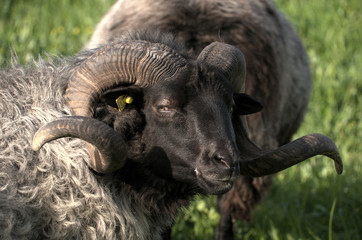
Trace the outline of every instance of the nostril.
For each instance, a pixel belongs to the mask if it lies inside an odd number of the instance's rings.
[[[214,157],[215,160],[222,163],[228,167],[226,168],[232,168],[234,166],[234,162],[232,161],[231,157],[221,156],[223,155],[216,154]]]
[[[221,160],[221,162],[227,166],[229,168],[231,168],[230,164],[226,161],[225,160]]]

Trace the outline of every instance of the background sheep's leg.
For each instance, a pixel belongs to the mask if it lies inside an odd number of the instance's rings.
[[[272,177],[268,176],[256,178],[242,176],[234,183],[234,187],[230,191],[223,195],[219,197],[218,202],[218,206],[220,214],[220,221],[215,233],[215,239],[233,239],[234,231],[234,226],[233,219],[235,220],[250,221],[252,217],[252,211],[265,195],[272,182]]]
[[[220,220],[215,232],[215,239],[217,240],[228,239],[232,239],[234,238],[233,225],[231,215],[228,209],[227,208],[223,206],[223,201],[221,200],[222,196],[218,198],[218,207],[220,214]]]
[[[166,229],[165,230],[162,234],[162,236],[161,234],[163,240],[171,240],[171,238],[172,228],[170,227]]]

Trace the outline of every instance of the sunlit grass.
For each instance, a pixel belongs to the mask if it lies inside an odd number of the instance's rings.
[[[49,1],[45,0],[34,0],[30,1],[22,0],[18,1],[6,0],[2,0],[0,11],[0,64],[9,60],[11,55],[10,49],[14,49],[19,57],[20,62],[24,63],[35,57],[46,52],[51,54],[62,55],[69,55],[77,53],[90,37],[93,32],[96,23],[112,4],[114,2],[109,0],[88,1],[56,0]]]
[[[332,161],[324,157],[317,157],[283,172],[277,175],[267,197],[255,212],[253,220],[249,223],[237,222],[237,239],[328,239],[331,234],[333,239],[362,239],[362,166],[361,162],[362,118],[362,86],[361,71],[362,67],[361,34],[362,21],[361,17],[362,7],[360,0],[277,0],[276,3],[292,22],[305,44],[310,60],[314,85],[308,112],[302,126],[295,137],[314,132],[319,132],[329,136],[335,141],[340,150],[344,163],[344,172],[340,177],[335,173]],[[0,9],[0,64],[6,66],[14,50],[23,64],[31,59],[46,52],[57,55],[75,55],[90,38],[96,24],[114,1],[108,0],[34,0],[30,1],[24,0],[13,1],[3,0]],[[173,232],[174,239],[212,239],[215,227],[219,218],[216,207],[216,197],[204,198],[198,197],[189,209],[179,217]]]

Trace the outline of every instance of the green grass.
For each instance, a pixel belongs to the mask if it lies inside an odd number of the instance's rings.
[[[362,67],[361,34],[362,21],[361,17],[362,7],[360,0],[277,0],[276,3],[292,22],[303,40],[309,54],[314,82],[314,87],[308,112],[302,126],[295,137],[314,132],[320,132],[333,138],[340,150],[344,163],[344,172],[340,177],[335,174],[332,161],[324,157],[316,157],[295,167],[289,169],[277,175],[268,195],[255,212],[253,220],[249,223],[237,222],[238,239],[362,239],[362,166],[361,162],[362,118],[362,86],[361,71]],[[75,55],[90,37],[95,25],[113,2],[109,0],[45,0],[19,1],[3,0],[0,9],[0,64],[8,65],[12,50],[16,52],[21,62],[26,63],[32,58],[47,52],[58,55]],[[189,210],[181,214],[173,231],[174,239],[212,239],[214,228],[219,218],[215,205],[216,201],[215,197],[204,198],[198,197]]]
[[[0,11],[0,63],[8,63],[11,56],[11,49],[15,50],[21,63],[27,62],[34,57],[47,53],[59,55],[72,55],[78,52],[90,37],[94,30],[95,25],[106,11],[112,5],[113,1],[107,0],[88,1],[72,0],[33,0],[29,1],[25,0],[2,0]]]

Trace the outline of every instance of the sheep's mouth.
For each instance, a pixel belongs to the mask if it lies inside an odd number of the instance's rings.
[[[230,190],[233,186],[233,184],[237,178],[237,177],[232,176],[222,177],[211,175],[210,176],[203,174],[197,169],[195,169],[196,179],[197,177],[197,182],[202,191],[208,194],[212,194],[216,195],[223,194]]]

